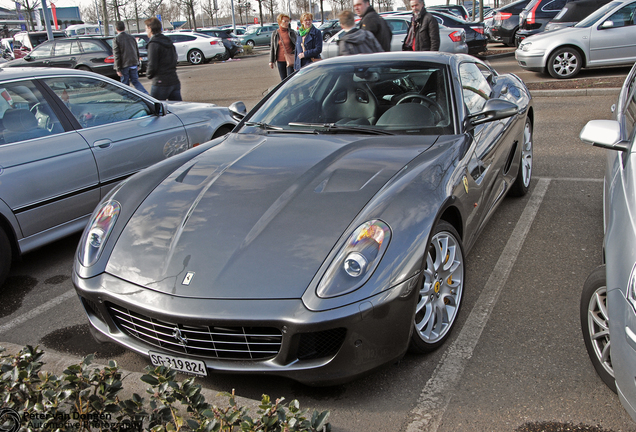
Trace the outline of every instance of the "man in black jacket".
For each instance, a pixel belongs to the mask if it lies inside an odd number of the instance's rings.
[[[125,32],[125,23],[117,20],[115,28],[118,35],[113,40],[113,45],[114,67],[122,83],[126,85],[132,84],[138,90],[144,93],[148,93],[139,81],[138,74],[139,54],[137,42],[135,38]]]
[[[410,28],[407,37],[403,46],[403,50],[424,51],[439,51],[440,41],[439,25],[435,17],[426,11],[423,0],[410,0],[411,8],[413,12],[413,16]]]
[[[353,8],[357,15],[361,17],[359,28],[369,31],[375,36],[384,51],[391,51],[391,46],[392,32],[385,20],[381,17],[379,15],[370,4],[370,0],[353,0]]]
[[[148,57],[148,63],[146,72],[146,76],[152,80],[151,95],[157,99],[162,100],[181,101],[182,99],[180,91],[181,87],[176,71],[178,56],[173,43],[168,37],[162,34],[162,26],[160,21],[155,17],[144,21],[146,28],[146,33],[150,39],[147,45]]]
[[[350,11],[346,10],[339,13],[339,22],[341,27],[344,31],[343,35],[339,36],[338,47],[339,45],[339,55],[348,55],[379,52],[384,51],[373,34],[367,30],[361,29],[355,27],[355,15]]]

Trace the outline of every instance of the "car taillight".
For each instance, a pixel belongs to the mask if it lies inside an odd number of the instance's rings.
[[[470,28],[472,29],[478,33],[483,34],[484,34],[484,28],[479,26],[475,26]]]
[[[527,24],[534,24],[535,22],[535,12],[537,8],[541,2],[537,2],[534,6],[529,12],[526,19]]]
[[[210,41],[210,45],[215,45],[221,43],[218,41]]]
[[[458,42],[462,41],[462,33],[457,31],[453,31],[453,32],[449,34],[450,39],[454,42]]]
[[[114,63],[114,56],[112,55],[107,57],[104,60],[105,63]]]
[[[508,19],[512,16],[512,13],[505,13],[499,12],[494,19],[502,21]]]

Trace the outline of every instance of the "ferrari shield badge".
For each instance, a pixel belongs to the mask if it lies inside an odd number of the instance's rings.
[[[195,274],[194,272],[188,272],[184,278],[182,284],[187,286],[190,285],[191,282]]]
[[[466,193],[468,193],[468,181],[466,176],[463,177],[463,182],[464,188]]]

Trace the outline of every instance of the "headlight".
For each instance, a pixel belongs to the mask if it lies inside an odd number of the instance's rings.
[[[317,295],[322,298],[330,298],[351,292],[359,288],[368,280],[380,261],[389,243],[391,234],[390,227],[380,220],[373,220],[360,225],[347,240],[326,272],[320,282],[317,289]]]
[[[533,42],[522,42],[519,47],[520,50],[526,52],[530,51],[532,43]]]
[[[85,231],[80,243],[79,254],[79,259],[81,264],[86,267],[93,265],[98,259],[109,236],[121,210],[121,206],[116,200],[110,200],[105,202],[95,211],[94,215]]]
[[[626,296],[627,294],[627,300],[631,303],[632,307],[636,310],[636,263],[632,269],[628,280],[627,291]]]

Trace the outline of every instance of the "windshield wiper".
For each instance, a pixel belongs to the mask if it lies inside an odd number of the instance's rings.
[[[369,126],[361,125],[344,125],[333,123],[313,123],[291,122],[287,125],[294,127],[296,126],[305,127],[310,127],[320,131],[320,132],[335,133],[343,132],[344,133],[364,133],[382,135],[394,135],[394,133],[384,130],[374,128]]]
[[[318,133],[314,130],[295,130],[285,129],[279,126],[275,126],[268,124],[264,122],[245,122],[244,125],[247,126],[255,126],[260,128],[264,130],[269,133],[270,132],[280,133],[303,134],[313,134]]]
[[[264,122],[245,122],[244,125],[247,126],[256,126],[262,128],[260,129],[269,130],[282,130],[282,128],[280,127],[271,125]]]

